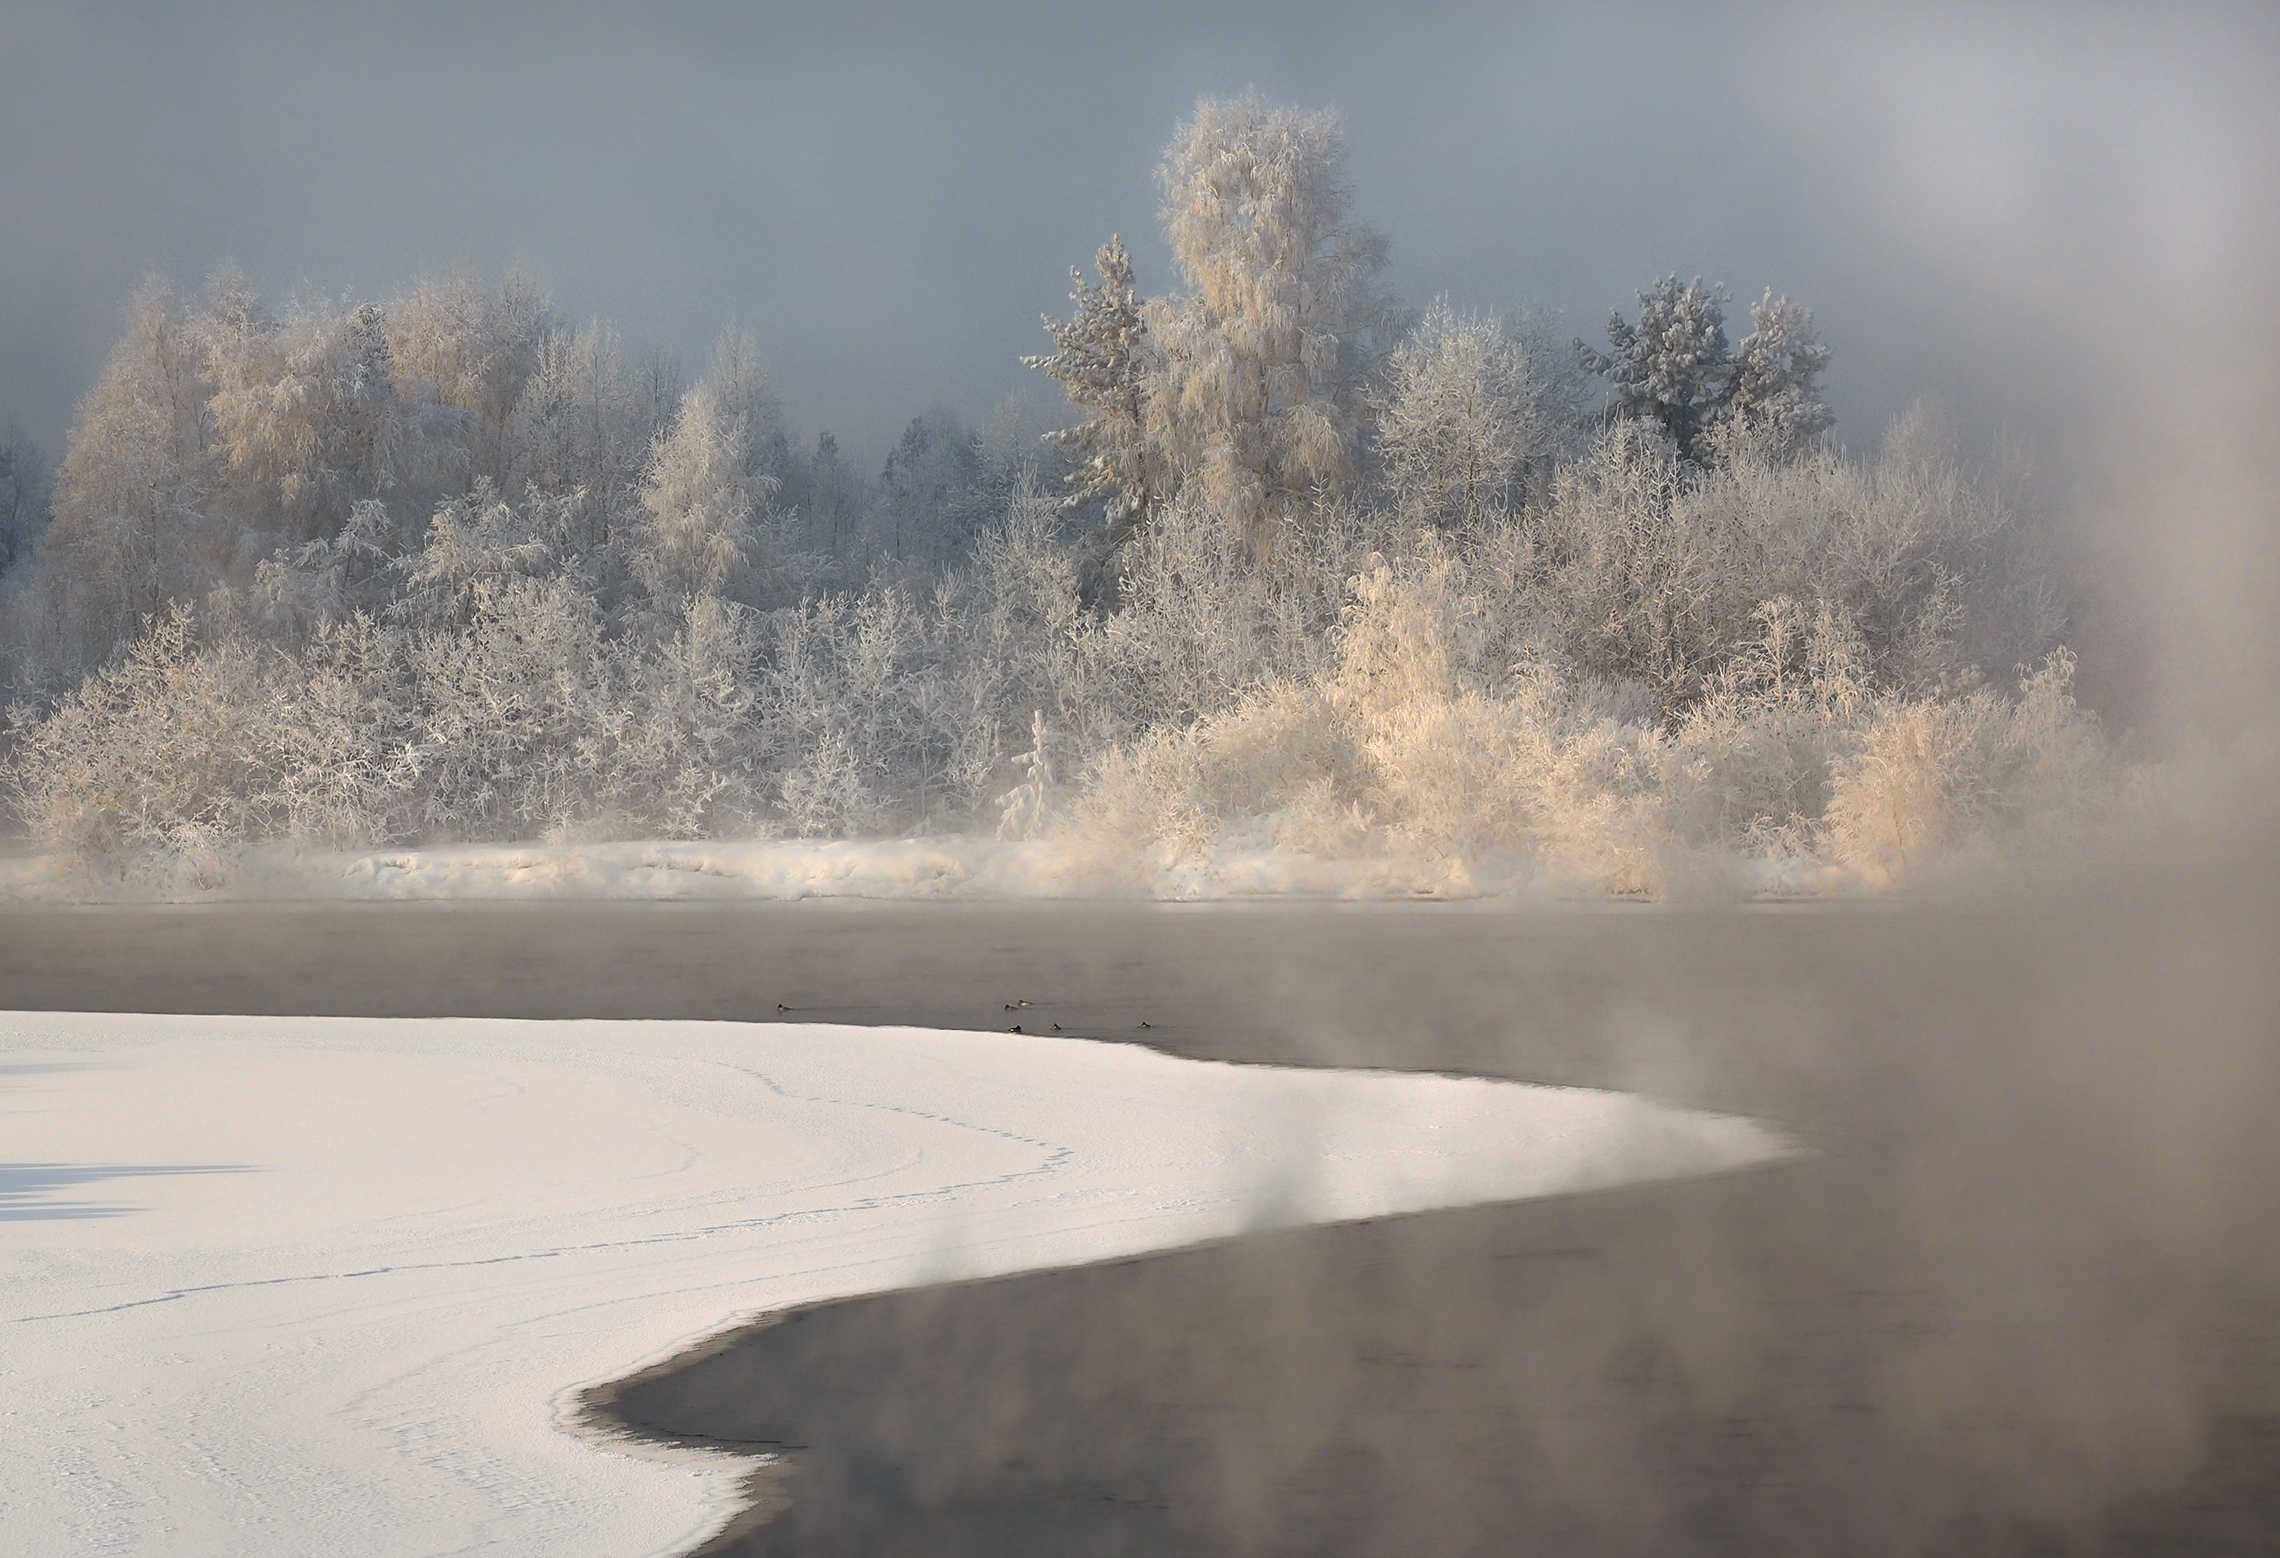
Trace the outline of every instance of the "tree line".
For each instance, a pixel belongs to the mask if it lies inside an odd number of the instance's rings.
[[[1111,237],[1030,365],[1064,389],[1075,419],[1040,436],[1010,403],[978,433],[939,411],[914,419],[875,475],[849,469],[829,434],[795,444],[750,334],[731,327],[693,382],[668,357],[630,352],[607,323],[567,324],[524,276],[431,278],[390,301],[297,300],[274,312],[227,271],[193,302],[154,282],[139,292],[50,484],[16,442],[0,451],[0,650],[16,694],[6,778],[36,835],[91,870],[281,838],[341,845],[432,838],[910,830],[990,824],[1024,767],[1067,775],[1058,816],[1024,790],[1017,832],[1061,824],[1163,864],[1250,839],[1285,848],[1555,857],[1602,884],[1655,882],[1675,852],[1839,854],[1885,874],[2084,789],[2095,732],[2066,695],[2062,605],[2040,534],[1998,484],[1968,473],[1930,414],[1902,419],[1873,459],[1839,451],[1819,382],[1833,360],[1807,309],[1767,290],[1730,341],[1723,287],[1662,278],[1590,346],[1538,316],[1407,307],[1383,285],[1387,240],[1355,215],[1339,117],[1247,96],[1199,103],[1158,168],[1178,287],[1143,297],[1125,244]]]

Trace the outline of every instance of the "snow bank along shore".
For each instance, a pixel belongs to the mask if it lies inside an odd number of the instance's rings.
[[[1741,1168],[1797,1150],[1770,1128],[1621,1095],[1425,1075],[1283,1070],[1178,1060],[1139,1047],[1007,1034],[693,1023],[181,1017],[17,1013],[0,1020],[6,1152],[0,1154],[0,1553],[332,1554],[681,1552],[734,1511],[744,1460],[582,1438],[571,1430],[576,1395],[764,1310],[835,1296],[1113,1257],[1270,1227],[1529,1197]]]
[[[1281,898],[1346,901],[1498,898],[1522,901],[1599,900],[1607,895],[1584,882],[1565,880],[1514,856],[1461,860],[1388,855],[1335,858],[1230,842],[1197,859],[1173,861],[1141,856],[1112,865],[1062,841],[939,835],[895,839],[646,841],[467,845],[333,852],[264,845],[171,861],[164,876],[104,881],[74,878],[51,855],[0,856],[0,902],[250,900],[424,901],[450,899],[791,900],[837,898],[927,901],[997,901],[1113,897],[1187,901]],[[1779,898],[1854,896],[1862,884],[1848,871],[1802,859],[1735,859],[1720,863],[1725,895]]]

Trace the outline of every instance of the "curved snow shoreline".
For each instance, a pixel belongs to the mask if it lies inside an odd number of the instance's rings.
[[[0,1362],[10,1429],[0,1447],[0,1551],[666,1553],[685,1550],[738,1507],[743,1460],[609,1453],[560,1429],[580,1393],[769,1309],[930,1281],[999,1274],[1159,1250],[1265,1227],[1383,1215],[1746,1167],[1795,1150],[1767,1127],[1619,1095],[1428,1075],[1283,1070],[1178,1060],[1136,1046],[1002,1034],[768,1025],[10,1014],[0,1025],[1,1156]]]

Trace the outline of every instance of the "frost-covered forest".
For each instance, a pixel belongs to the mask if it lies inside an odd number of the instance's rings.
[[[874,475],[824,436],[796,439],[749,334],[730,327],[700,370],[639,350],[606,322],[562,319],[530,278],[450,273],[384,299],[262,299],[227,271],[194,297],[145,286],[50,478],[18,440],[0,450],[0,647],[13,693],[3,779],[34,841],[95,878],[248,842],[339,848],[435,841],[984,832],[1058,838],[1135,877],[1230,848],[1511,865],[1601,892],[1658,894],[1679,875],[1738,860],[1801,861],[1875,887],[1982,842],[2069,824],[2107,788],[2096,722],[2072,701],[2066,602],[2049,526],[2004,467],[1967,457],[1933,411],[1905,414],[1863,455],[1836,443],[1820,384],[1833,358],[1802,303],[1671,277],[1650,283],[1585,342],[1544,317],[1404,304],[1382,284],[1388,244],[1355,214],[1338,117],[1245,98],[1202,101],[1161,159],[1162,219],[1179,274],[1152,294],[1111,238],[1028,364],[1067,392],[1066,426],[1039,428],[1012,403],[976,430],[939,411],[915,418]]]

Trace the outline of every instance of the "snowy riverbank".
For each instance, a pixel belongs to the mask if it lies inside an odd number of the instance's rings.
[[[597,1446],[566,1431],[575,1395],[761,1310],[910,1283],[1095,1260],[1269,1227],[1548,1194],[1741,1167],[1793,1150],[1767,1128],[1618,1095],[1421,1075],[1292,1071],[1182,1061],[1136,1047],[1000,1034],[720,1024],[23,1015],[0,1024],[8,1145],[3,1172],[7,1434],[0,1437],[0,1551],[200,1554],[665,1553],[681,1550],[734,1508],[740,1461]]]
[[[260,847],[170,862],[163,875],[100,883],[72,877],[50,856],[24,854],[0,859],[0,902],[280,900],[607,899],[646,901],[741,899],[780,901],[833,897],[936,901],[1003,901],[1102,897],[1186,901],[1280,898],[1339,901],[1506,899],[1533,902],[1604,898],[1604,893],[1531,862],[1508,857],[1471,861],[1383,855],[1328,857],[1229,842],[1198,858],[1103,857],[1098,851],[1055,840],[1009,842],[971,835],[890,839],[669,841],[498,844],[335,852]],[[1847,895],[1861,890],[1856,873],[1806,859],[1734,859],[1702,864],[1694,880],[1724,896],[1781,898]]]

